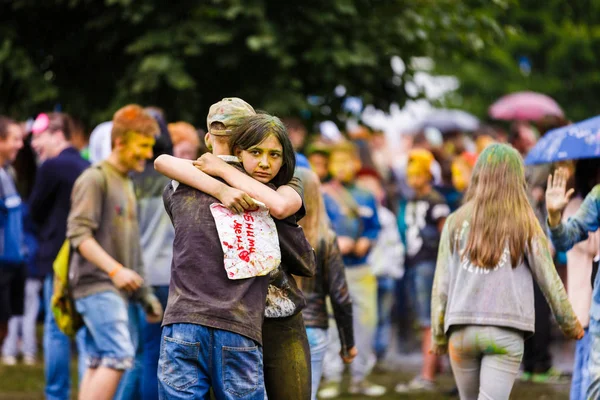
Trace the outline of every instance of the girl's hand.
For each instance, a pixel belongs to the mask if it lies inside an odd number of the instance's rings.
[[[358,354],[358,351],[355,346],[349,349],[348,349],[346,353],[343,352],[343,349],[340,353],[340,355],[342,359],[345,364],[350,364],[355,358]]]
[[[567,205],[575,189],[566,190],[566,186],[568,177],[568,172],[566,168],[559,168],[554,175],[549,174],[546,192],[546,206],[548,213],[548,222],[551,227],[557,226],[561,220],[561,215],[564,209]]]
[[[216,156],[211,153],[206,153],[192,163],[194,166],[205,173],[212,176],[222,176],[220,175],[224,168],[229,168],[228,164],[217,156]]]
[[[571,338],[578,340],[582,339],[584,336],[585,332],[579,321],[578,320],[577,326],[573,333],[572,332]]]
[[[158,299],[153,295],[149,302],[146,312],[146,319],[148,323],[159,323],[162,321],[163,311],[162,306]]]
[[[440,356],[446,354],[448,350],[447,345],[442,345],[432,344],[431,348],[429,351],[430,354],[432,354]]]
[[[249,195],[244,192],[226,185],[223,185],[223,187],[219,194],[218,198],[221,202],[224,205],[231,211],[234,213],[242,213],[246,210],[254,210],[258,208],[258,207],[254,201]]]

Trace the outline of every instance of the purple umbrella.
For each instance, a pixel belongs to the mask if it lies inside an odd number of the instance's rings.
[[[489,107],[489,114],[493,119],[510,120],[526,120],[537,121],[549,116],[553,116],[563,118],[564,114],[562,110],[555,100],[548,96],[540,93],[527,91],[513,93],[502,97]]]

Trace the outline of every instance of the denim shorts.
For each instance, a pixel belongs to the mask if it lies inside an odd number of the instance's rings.
[[[406,268],[404,277],[410,300],[419,323],[421,327],[426,328],[431,326],[431,297],[436,263],[432,261],[427,261],[418,263]]]
[[[110,291],[95,294],[75,300],[76,309],[82,316],[85,324],[84,331],[84,345],[87,356],[87,367],[92,368],[105,367],[117,370],[126,370],[132,367],[135,354],[135,350],[129,329],[128,316],[128,307],[125,300],[118,294]]]

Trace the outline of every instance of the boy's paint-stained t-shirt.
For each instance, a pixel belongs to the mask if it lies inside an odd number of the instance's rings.
[[[441,236],[438,224],[441,219],[447,217],[450,213],[450,209],[443,196],[436,191],[431,191],[430,193],[422,197],[415,198],[407,203],[404,209],[404,220],[405,230],[404,235],[406,243],[406,266],[409,267],[418,263],[428,261],[435,262],[437,257],[439,241]]]
[[[104,161],[97,165],[86,169],[75,182],[71,199],[72,204],[67,224],[67,237],[76,250],[86,238],[94,238],[109,255],[126,268],[134,270],[144,278],[144,272],[140,241],[135,195],[131,179],[119,171],[108,162]],[[70,263],[70,282],[73,288],[73,297],[80,298],[105,291],[120,292],[114,285],[108,274],[87,260],[74,250]],[[141,299],[150,292],[146,284],[132,296]]]

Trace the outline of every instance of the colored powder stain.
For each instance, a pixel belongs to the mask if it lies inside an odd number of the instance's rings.
[[[501,355],[508,354],[508,351],[504,348],[496,344],[497,343],[490,342],[487,346],[483,351],[484,354],[488,354]]]

